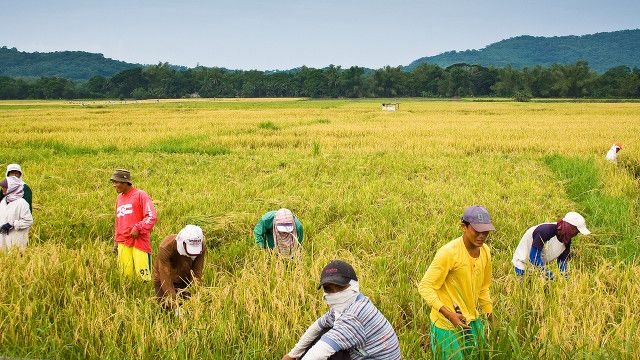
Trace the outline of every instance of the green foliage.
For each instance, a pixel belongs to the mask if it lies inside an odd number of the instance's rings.
[[[514,100],[517,102],[529,102],[531,99],[531,94],[521,90],[519,90],[515,92],[514,96]]]
[[[145,99],[205,97],[295,97],[330,98],[376,97],[391,98],[404,96],[419,97],[484,97],[488,96],[513,97],[516,92],[523,92],[537,98],[588,98],[596,96],[606,98],[640,98],[640,69],[618,68],[599,76],[591,70],[586,62],[579,61],[574,64],[564,65],[555,64],[548,68],[538,66],[519,70],[510,66],[499,69],[461,63],[443,69],[436,65],[420,65],[410,72],[403,71],[400,67],[387,67],[367,72],[361,68],[353,67],[346,70],[332,66],[322,69],[313,69],[305,67],[287,72],[268,73],[257,71],[231,71],[223,69],[201,67],[180,71],[165,63],[144,68],[140,67],[125,70],[108,79],[97,75],[84,83],[75,83],[62,78],[44,78],[28,81],[0,76],[0,99],[59,99],[92,98]]]

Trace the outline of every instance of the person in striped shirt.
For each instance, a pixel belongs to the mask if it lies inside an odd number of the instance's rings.
[[[348,263],[340,260],[332,260],[323,269],[318,288],[322,287],[324,291],[324,300],[330,306],[330,310],[312,324],[306,331],[292,350],[281,359],[286,360],[300,359],[304,360],[343,359],[367,359],[396,360],[401,358],[398,339],[394,330],[386,318],[373,304],[367,297],[360,293],[358,280],[354,270]]]
[[[491,259],[489,247],[485,243],[490,232],[495,230],[487,209],[481,206],[473,206],[466,208],[461,220],[462,236],[447,243],[437,251],[418,287],[419,293],[431,307],[430,317],[431,321],[430,334],[431,346],[435,359],[461,359],[477,351],[485,341],[483,325],[480,318],[481,313],[487,314],[488,320],[492,320],[492,302],[489,289],[491,278]]]

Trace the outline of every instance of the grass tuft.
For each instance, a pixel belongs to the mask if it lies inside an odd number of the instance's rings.
[[[141,149],[141,151],[152,152],[156,152],[170,154],[200,154],[214,156],[231,154],[231,149],[223,146],[211,145],[205,143],[205,137],[201,136],[184,136],[182,137],[171,137],[148,145]]]
[[[275,131],[280,129],[281,128],[274,123],[270,121],[263,121],[265,122],[261,122],[258,124],[258,128],[262,129],[271,130]]]

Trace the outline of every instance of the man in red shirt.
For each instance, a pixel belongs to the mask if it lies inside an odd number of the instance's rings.
[[[150,197],[142,190],[133,187],[130,171],[123,169],[116,169],[111,178],[111,183],[117,192],[114,248],[117,252],[119,267],[123,274],[127,276],[132,276],[136,273],[144,280],[151,280],[151,253],[150,234],[157,220],[156,210]]]

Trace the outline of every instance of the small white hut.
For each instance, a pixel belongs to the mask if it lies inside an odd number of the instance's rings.
[[[399,109],[399,103],[383,103],[381,109],[384,111],[395,111]]]

